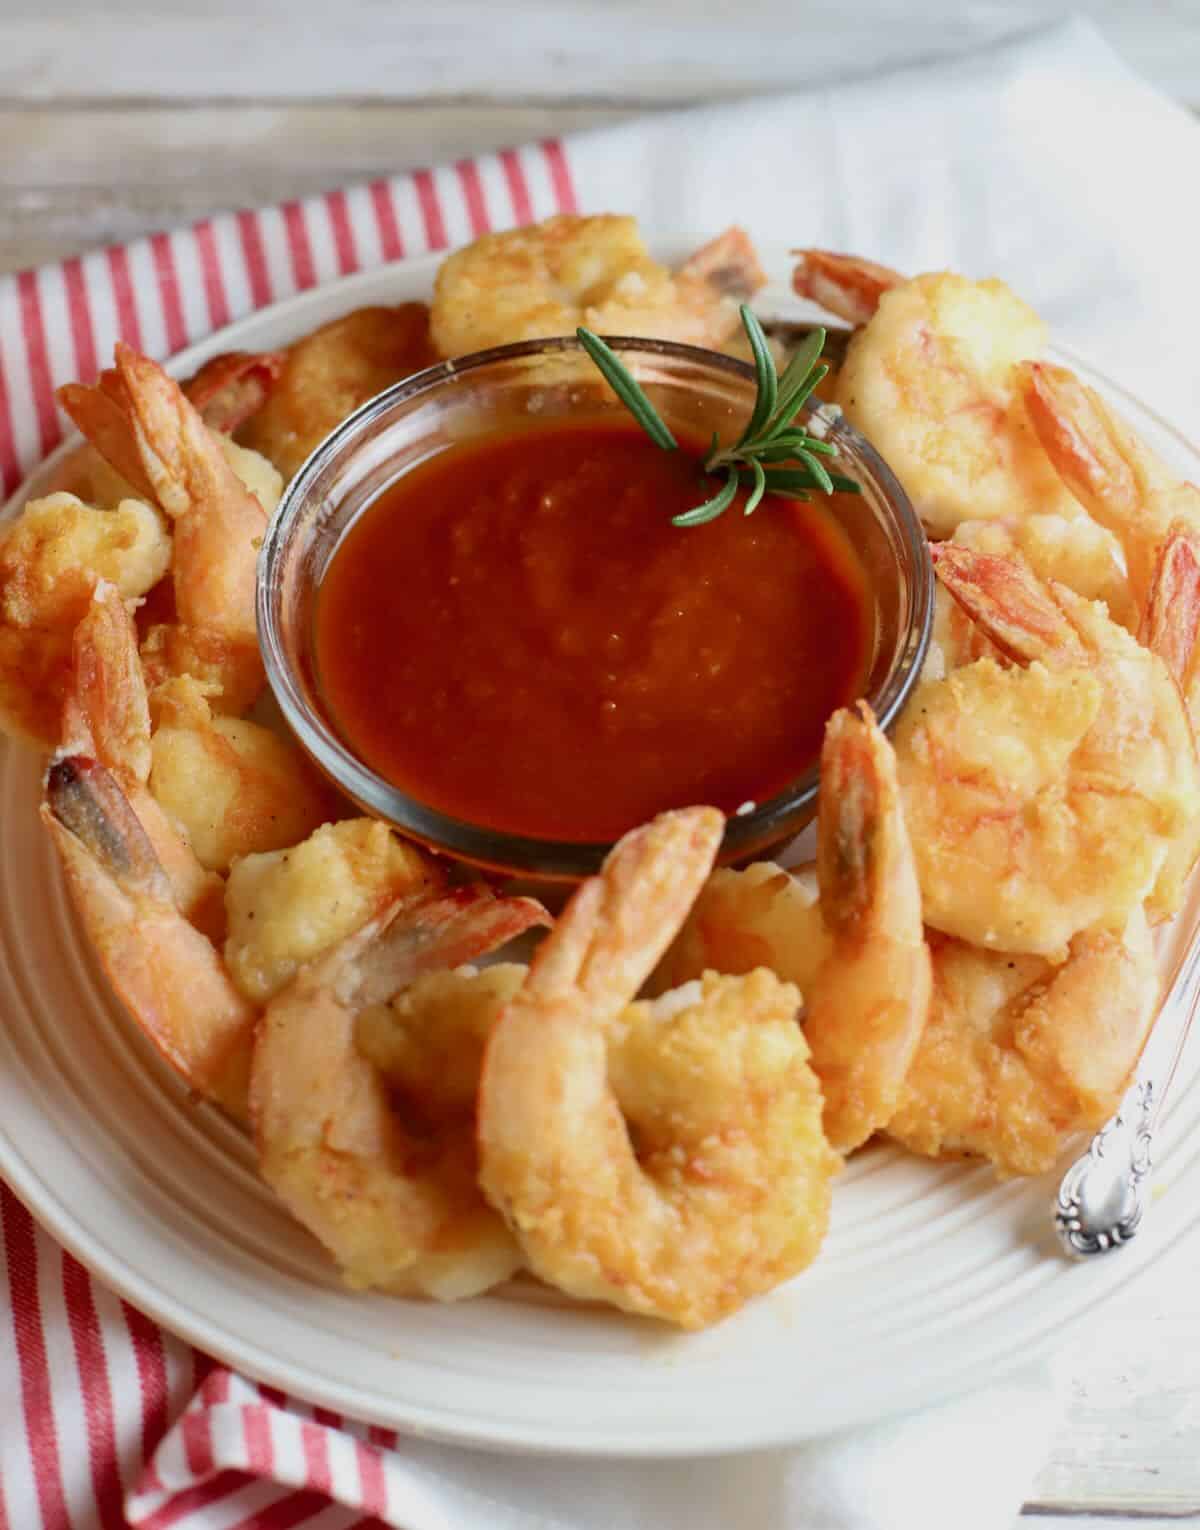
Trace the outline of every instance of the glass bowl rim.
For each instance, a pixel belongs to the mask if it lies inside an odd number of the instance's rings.
[[[287,655],[273,606],[274,572],[293,523],[314,481],[351,437],[398,405],[500,361],[583,350],[576,335],[515,342],[439,362],[404,379],[362,404],[319,443],[288,483],[268,523],[259,555],[256,588],[256,622],[268,683],[285,720],[304,749],[350,798],[430,849],[492,870],[558,881],[577,881],[597,871],[614,843],[555,840],[488,828],[436,810],[384,779],[360,760],[304,698]],[[805,409],[820,414],[827,435],[849,441],[886,501],[910,565],[909,618],[883,686],[865,699],[886,732],[915,686],[931,637],[935,577],[924,530],[903,488],[871,443],[838,414],[819,404]],[[773,798],[727,817],[720,862],[736,861],[782,840],[805,821],[820,789],[817,761]],[[614,351],[674,357],[755,385],[755,368],[736,358],[698,346],[640,337],[604,336]]]

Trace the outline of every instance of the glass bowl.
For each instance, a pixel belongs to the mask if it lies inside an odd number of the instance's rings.
[[[526,837],[449,817],[400,790],[363,763],[340,735],[324,709],[313,657],[315,596],[328,564],[351,525],[385,488],[419,463],[459,441],[536,420],[625,414],[573,337],[524,342],[441,363],[398,384],[361,407],[318,446],[286,489],[268,529],[259,561],[257,617],[267,676],[284,718],[316,765],[359,806],[432,849],[495,871],[554,881],[577,880],[597,870],[611,845]],[[832,503],[867,571],[875,600],[875,642],[864,693],[884,729],[895,719],[917,677],[928,641],[933,601],[933,575],[924,532],[902,488],[869,443],[826,406],[805,410],[809,429],[839,445],[838,469],[861,484],[862,495],[839,494]],[[660,340],[610,339],[668,424],[700,439],[734,436],[753,407],[756,380],[751,366],[717,353]],[[815,813],[819,775],[815,764],[774,797],[728,819],[721,855],[723,864],[761,855],[797,834]]]

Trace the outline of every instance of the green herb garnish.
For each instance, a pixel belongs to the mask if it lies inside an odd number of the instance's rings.
[[[815,328],[793,355],[783,373],[778,375],[764,331],[749,307],[743,303],[739,311],[754,357],[757,387],[756,402],[744,431],[733,445],[722,447],[716,434],[702,468],[706,474],[725,474],[725,483],[706,501],[672,519],[672,524],[683,527],[702,525],[716,518],[729,507],[742,483],[750,487],[743,513],[751,515],[767,492],[805,501],[815,492],[862,492],[855,480],[828,471],[821,459],[839,455],[835,444],[813,437],[794,420],[830,367],[819,360],[827,337],[824,328]],[[664,450],[677,449],[677,441],[627,367],[601,338],[582,326],[576,332],[578,340],[611,387],[652,441]]]

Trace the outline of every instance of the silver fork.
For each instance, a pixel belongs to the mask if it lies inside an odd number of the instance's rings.
[[[1143,1077],[1130,1088],[1113,1118],[1095,1135],[1087,1151],[1068,1169],[1060,1184],[1054,1215],[1056,1231],[1066,1254],[1080,1259],[1103,1254],[1128,1242],[1139,1230],[1145,1207],[1145,1185],[1153,1160],[1153,1136],[1168,1092],[1177,1073],[1190,1030],[1200,1004],[1200,938],[1194,937],[1160,1010],[1156,1026],[1175,1014],[1182,1017],[1174,1047],[1160,1085],[1150,1076]]]

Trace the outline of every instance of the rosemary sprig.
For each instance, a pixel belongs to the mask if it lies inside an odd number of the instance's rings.
[[[763,328],[748,306],[743,304],[739,310],[755,364],[757,395],[750,417],[736,443],[722,447],[716,434],[702,468],[706,474],[725,474],[723,486],[696,507],[672,518],[672,524],[683,527],[706,524],[728,510],[742,484],[750,486],[743,513],[751,515],[767,493],[808,501],[814,492],[862,492],[855,480],[829,471],[821,459],[839,455],[836,444],[811,436],[795,419],[829,368],[819,360],[827,337],[823,328],[815,328],[793,355],[783,373],[778,375]],[[623,403],[655,444],[666,450],[676,449],[677,441],[627,367],[601,338],[582,326],[576,331],[579,342]]]

